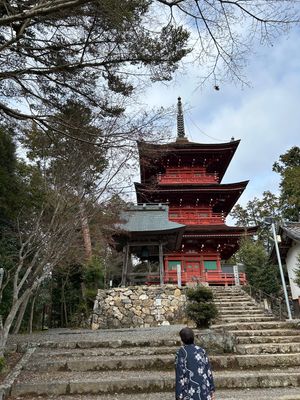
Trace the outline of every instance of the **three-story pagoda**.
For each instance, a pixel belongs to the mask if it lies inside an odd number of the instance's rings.
[[[179,249],[164,253],[164,281],[168,282],[177,280],[177,265],[181,266],[183,283],[199,280],[219,284],[227,284],[228,278],[232,284],[232,278],[222,271],[221,261],[229,259],[238,249],[241,236],[246,235],[251,235],[255,232],[255,228],[246,231],[244,227],[234,227],[225,225],[225,219],[237,201],[247,185],[248,181],[226,184],[222,183],[222,179],[239,144],[239,140],[232,139],[229,143],[207,144],[190,142],[185,135],[181,100],[179,97],[178,102],[177,129],[177,138],[175,142],[162,145],[148,144],[140,141],[138,145],[140,160],[140,183],[135,184],[138,204],[167,204],[169,220],[184,225],[185,228]]]

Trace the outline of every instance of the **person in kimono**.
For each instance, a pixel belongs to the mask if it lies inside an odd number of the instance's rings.
[[[176,400],[215,400],[215,389],[211,367],[208,357],[204,349],[194,344],[194,331],[187,327],[182,329],[179,333],[183,344],[179,349],[176,354]]]

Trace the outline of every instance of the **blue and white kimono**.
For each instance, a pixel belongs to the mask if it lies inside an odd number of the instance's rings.
[[[204,349],[193,344],[183,346],[177,351],[176,358],[176,400],[211,400],[213,396],[211,396],[215,389],[211,368],[208,357]]]

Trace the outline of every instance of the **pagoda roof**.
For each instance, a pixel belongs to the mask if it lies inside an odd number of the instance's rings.
[[[258,228],[257,226],[249,227],[229,226],[225,224],[221,224],[219,225],[191,225],[186,227],[185,230],[184,237],[188,236],[192,236],[194,235],[198,237],[222,237],[243,236],[241,235],[251,236],[255,234]]]
[[[222,179],[233,156],[241,140],[234,140],[224,143],[200,143],[190,142],[187,140],[177,140],[177,141],[165,144],[157,144],[147,143],[142,141],[138,142],[138,146],[140,161],[141,182],[146,182],[154,175],[155,175],[159,172],[163,172],[161,168],[166,168],[168,160],[174,163],[184,163],[187,165],[194,163],[207,166],[207,172],[216,172],[218,175],[220,180]]]
[[[201,184],[201,186],[198,184],[192,185],[194,184],[181,185],[183,184],[157,185],[151,189],[146,185],[139,183],[135,183],[137,202],[140,203],[146,202],[147,203],[168,203],[172,204],[174,200],[192,201],[199,197],[201,200],[212,204],[214,211],[219,212],[223,211],[229,213],[232,208],[246,187],[249,181],[242,181],[242,182],[227,184]]]

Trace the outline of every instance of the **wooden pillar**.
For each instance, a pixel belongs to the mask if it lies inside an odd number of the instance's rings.
[[[163,255],[163,247],[162,243],[159,243],[159,264],[160,280],[160,285],[162,286],[164,283],[164,272]]]
[[[126,285],[127,274],[128,270],[128,266],[129,250],[129,246],[127,243],[126,246],[123,247],[123,264],[122,277],[121,286],[125,287]]]

